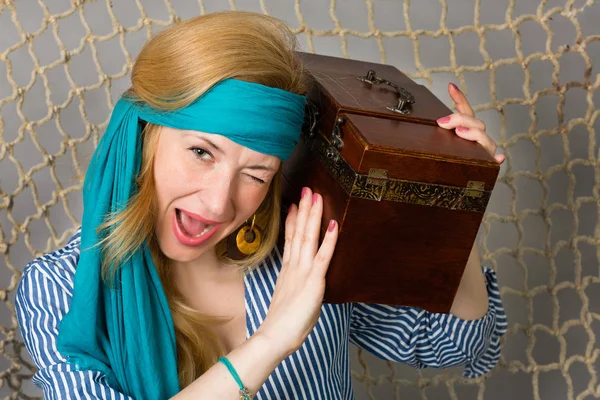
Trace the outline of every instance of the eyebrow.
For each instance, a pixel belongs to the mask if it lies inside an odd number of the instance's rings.
[[[263,170],[268,171],[275,172],[277,171],[273,168],[265,165],[250,165],[252,166],[248,166],[245,168],[256,170]]]
[[[196,134],[192,133],[188,133],[186,134],[197,138],[199,138],[204,141],[211,147],[216,151],[222,154],[226,154],[223,150],[210,140],[204,136],[200,136]],[[246,168],[256,170],[263,170],[267,171],[276,172],[277,171],[273,168],[265,165],[258,164],[256,165],[251,165],[246,167]]]

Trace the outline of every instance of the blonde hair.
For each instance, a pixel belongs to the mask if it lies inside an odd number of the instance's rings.
[[[302,64],[297,59],[295,53],[297,46],[296,38],[283,22],[268,16],[251,12],[227,11],[202,16],[181,22],[159,33],[146,44],[139,55],[132,70],[132,85],[127,94],[137,101],[144,102],[157,109],[170,110],[187,106],[213,85],[224,79],[234,78],[274,87],[299,94],[306,93],[306,82]],[[138,191],[121,214],[110,216],[101,229],[111,228],[112,232],[103,240],[103,278],[109,279],[120,264],[147,240],[149,244],[171,308],[177,341],[178,373],[181,388],[185,387],[212,366],[223,352],[222,347],[210,327],[225,320],[214,316],[201,314],[188,305],[170,278],[169,261],[161,252],[154,236],[156,215],[147,211],[155,209],[156,198],[153,168],[160,127],[148,123],[143,130],[143,162],[137,179]],[[243,261],[228,260],[225,239],[216,246],[217,253],[223,262],[241,267],[255,266],[269,254],[277,242],[280,224],[280,190],[281,170],[270,185],[268,194],[256,213],[256,222],[263,231],[263,243],[257,252]]]

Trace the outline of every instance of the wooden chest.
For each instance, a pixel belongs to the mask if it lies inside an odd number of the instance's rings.
[[[283,188],[284,206],[299,201],[302,186],[309,186],[324,197],[323,234],[330,218],[336,219],[340,227],[339,239],[326,279],[325,301],[330,303],[361,302],[413,306],[436,312],[449,312],[499,171],[499,165],[480,145],[460,138],[452,131],[438,127],[436,119],[453,113],[425,87],[416,83],[392,66],[298,52],[304,62],[312,81],[308,97],[310,103],[304,133],[294,153],[283,165]]]

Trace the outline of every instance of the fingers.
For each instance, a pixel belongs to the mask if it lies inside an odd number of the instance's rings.
[[[305,186],[302,190],[301,198],[298,207],[297,218],[296,216],[294,235],[293,233],[290,254],[292,260],[299,260],[300,253],[304,240],[305,229],[311,208],[312,191]]]
[[[323,200],[321,195],[314,193],[308,188],[304,188],[298,207],[291,205],[285,225],[285,239],[283,261],[284,265],[300,266],[308,270],[317,269],[321,272],[326,271],[334,251],[338,233],[338,227],[335,221],[329,223],[323,242],[319,249],[319,242],[323,209]]]
[[[483,146],[488,153],[493,156],[496,161],[501,164],[505,159],[505,155],[496,155],[497,146],[487,133],[485,123],[481,120],[476,118],[473,110],[463,93],[453,84],[449,84],[449,93],[453,100],[456,104],[458,112],[439,119],[437,121],[439,126],[446,129],[455,129],[457,136],[467,140],[476,142]]]
[[[320,235],[320,231],[322,216],[322,199],[320,195],[314,192],[310,198],[311,201],[310,210],[306,224],[304,233],[301,238],[300,261],[300,265],[312,265],[318,245]]]
[[[287,265],[290,259],[291,250],[291,246],[295,232],[295,223],[297,216],[297,208],[293,203],[289,208],[287,217],[285,223],[285,240],[284,244],[283,257],[282,259],[283,265]]]
[[[451,83],[448,86],[448,91],[450,96],[454,102],[456,106],[458,112],[466,115],[471,117],[475,117],[475,113],[471,106],[466,97],[455,84]]]
[[[497,146],[495,142],[488,136],[486,132],[479,129],[474,129],[461,126],[456,128],[456,135],[462,138],[467,140],[476,142],[480,144],[489,154],[493,156],[496,161],[501,164],[505,160],[505,156],[501,154],[496,155]]]
[[[324,276],[327,270],[335,249],[339,232],[337,222],[333,220],[330,220],[327,230],[322,243],[315,257],[313,269],[317,275]]]
[[[459,113],[455,113],[439,119],[437,121],[439,125],[443,128],[448,129],[453,129],[461,126],[466,128],[479,129],[485,132],[487,127],[483,121],[467,115]]]
[[[495,160],[500,164],[502,164],[505,160],[506,156],[503,154],[496,154],[494,157]]]
[[[496,149],[496,145],[494,141],[483,131],[479,129],[471,129],[463,127],[457,127],[456,130],[456,134],[460,137],[467,140],[476,142],[482,145],[485,149],[490,155],[494,156]]]

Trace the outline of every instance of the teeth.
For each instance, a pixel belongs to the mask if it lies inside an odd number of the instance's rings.
[[[178,210],[177,211],[177,216],[178,222],[181,228],[185,234],[189,236],[194,238],[198,238],[202,236],[212,229],[213,225],[207,225],[203,231],[199,234],[193,236],[188,233],[183,226],[182,218],[185,218],[182,213]]]
[[[199,234],[192,237],[198,238],[196,237],[200,237],[207,233],[212,227],[212,225],[207,225],[207,227]]]

